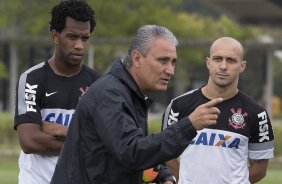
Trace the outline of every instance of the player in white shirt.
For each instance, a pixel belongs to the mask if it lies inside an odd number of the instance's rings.
[[[215,106],[221,111],[216,124],[199,131],[197,135],[180,156],[179,161],[176,159],[169,161],[167,164],[171,169],[176,177],[179,177],[178,184],[242,184],[255,183],[265,177],[269,159],[273,157],[274,141],[274,136],[270,120],[266,111],[253,100],[245,94],[238,90],[238,84],[239,76],[244,70],[247,62],[243,60],[244,53],[242,45],[235,39],[228,37],[222,37],[215,41],[210,48],[210,57],[206,59],[206,64],[210,74],[207,85],[195,90],[186,93],[172,100],[167,108],[163,118],[163,129],[177,122],[191,113],[198,106],[215,98],[222,97],[225,101]]]
[[[81,64],[82,60],[89,43],[90,34],[95,27],[94,12],[85,1],[62,1],[52,9],[50,25],[51,36],[54,42],[55,48],[54,55],[47,61],[41,63],[29,69],[20,76],[17,91],[14,128],[18,131],[19,141],[22,149],[19,159],[19,184],[49,184],[51,180],[58,158],[59,153],[64,143],[64,139],[67,133],[69,124],[74,113],[77,104],[81,96],[94,81],[101,76],[99,73]]]

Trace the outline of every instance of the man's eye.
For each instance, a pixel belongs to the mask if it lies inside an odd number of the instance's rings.
[[[84,41],[88,41],[89,39],[89,37],[82,37],[83,42]]]
[[[158,61],[160,61],[160,63],[165,64],[170,60],[167,58],[162,58]]]
[[[74,35],[69,35],[68,37],[72,40],[76,39],[76,36]]]
[[[173,61],[172,59],[172,65],[175,66],[177,61],[175,58]]]
[[[228,58],[227,61],[229,63],[236,63],[237,61],[237,60],[232,58]]]
[[[213,58],[214,61],[219,62],[221,61],[221,58]]]

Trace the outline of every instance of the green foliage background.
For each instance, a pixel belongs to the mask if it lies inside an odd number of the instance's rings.
[[[6,66],[0,59],[0,79],[6,79],[8,76],[8,72],[7,71]]]
[[[244,39],[256,36],[259,33],[257,28],[239,25],[227,17],[226,16],[212,17],[212,15],[206,15],[198,14],[194,12],[190,13],[188,9],[182,8],[190,5],[194,1],[188,0],[190,3],[184,0],[161,0],[155,1],[133,0],[98,0],[88,1],[88,3],[92,6],[96,13],[97,27],[94,34],[99,37],[124,37],[133,36],[137,28],[145,24],[157,24],[165,26],[172,30],[179,38],[210,39],[225,35],[231,35],[237,38]],[[58,0],[24,0],[11,0],[13,1],[0,0],[1,4],[0,9],[0,27],[8,36],[16,36],[15,33],[19,36],[23,35],[47,35],[49,31],[49,27],[50,11],[53,6],[59,2]]]
[[[211,40],[223,36],[231,36],[241,40],[255,38],[263,31],[258,28],[250,26],[241,26],[224,15],[216,15],[203,7],[190,12],[190,8],[200,4],[196,1],[190,0],[160,0],[156,1],[146,0],[88,0],[87,2],[95,9],[97,25],[93,33],[94,39],[97,38],[130,38],[134,36],[138,28],[146,24],[156,24],[164,26],[173,31],[179,40],[195,39],[200,40]],[[0,31],[5,37],[18,38],[29,36],[45,36],[49,35],[49,28],[50,12],[52,7],[60,1],[56,0],[11,0],[13,1],[0,0]],[[95,48],[95,68],[100,72],[105,73],[112,62],[113,58],[122,56],[127,52],[127,47],[112,45],[104,45]],[[189,64],[202,64],[205,57],[202,50],[185,48],[179,49],[178,54],[183,61],[190,61],[188,62],[183,62],[179,68],[176,79],[189,79],[187,71]],[[189,80],[183,80],[183,86],[189,85]],[[0,73],[5,70],[0,67]]]

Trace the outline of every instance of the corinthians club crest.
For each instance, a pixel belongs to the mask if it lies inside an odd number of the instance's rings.
[[[236,109],[238,110],[236,112],[234,108],[232,108],[231,111],[233,113],[231,117],[230,119],[229,117],[229,126],[230,124],[233,128],[238,129],[243,129],[245,125],[245,122],[244,117],[248,116],[248,113],[244,112],[246,113],[242,113],[242,109],[240,108]]]

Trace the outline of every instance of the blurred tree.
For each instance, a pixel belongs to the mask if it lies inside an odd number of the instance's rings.
[[[211,41],[222,36],[231,36],[241,40],[254,38],[260,33],[260,29],[253,27],[241,26],[224,15],[220,15],[208,10],[195,1],[191,0],[161,0],[155,1],[133,0],[98,0],[92,1],[88,0],[89,4],[93,7],[96,13],[97,26],[94,32],[94,38],[130,38],[136,33],[136,29],[145,24],[157,24],[167,27],[173,31],[179,40],[184,40],[191,39]],[[43,35],[48,35],[49,29],[50,10],[54,4],[58,3],[58,0],[11,0],[13,1],[0,0],[0,33],[10,36]],[[191,65],[195,68],[200,68],[204,63],[207,52],[207,50],[183,47],[178,50],[179,62],[174,82],[179,80],[184,90],[191,85],[191,78],[201,75],[195,73],[196,71],[191,70]],[[94,47],[95,51],[95,63],[94,67],[104,74],[112,62],[113,58],[124,55],[127,51],[128,44],[124,45],[98,45]]]
[[[43,35],[49,32],[48,26],[50,9],[54,4],[58,2],[57,0],[50,0],[46,1],[38,0],[13,0],[11,1],[1,0],[0,13],[0,28],[4,29],[6,35],[10,37],[20,36],[27,35]]]
[[[281,58],[274,58],[273,67],[273,83],[274,81],[273,92],[274,94],[273,95],[280,97],[281,101],[282,99],[282,80],[281,76],[282,72],[282,62]]]
[[[89,3],[94,9],[96,13],[97,27],[94,34],[99,37],[124,37],[133,36],[137,28],[145,24],[159,24],[169,28],[180,38],[207,39],[212,39],[224,34],[228,34],[240,38],[253,37],[256,32],[254,28],[240,26],[225,16],[221,16],[219,19],[213,18],[205,13],[205,16],[195,13],[198,9],[199,13],[201,8],[197,8],[193,7],[194,12],[189,14],[190,8],[189,4],[184,0],[161,0],[155,1],[133,0],[119,0],[118,2],[115,0],[96,0],[94,1],[88,1]],[[44,0],[15,0],[11,1],[1,0],[0,13],[0,31],[12,36],[31,35],[47,35],[49,30],[50,9],[59,1],[55,0],[42,1]],[[184,7],[187,9],[179,8],[177,7]],[[194,5],[191,1],[191,6],[195,6]]]
[[[4,79],[8,78],[8,73],[6,68],[3,62],[0,60],[0,79]]]

